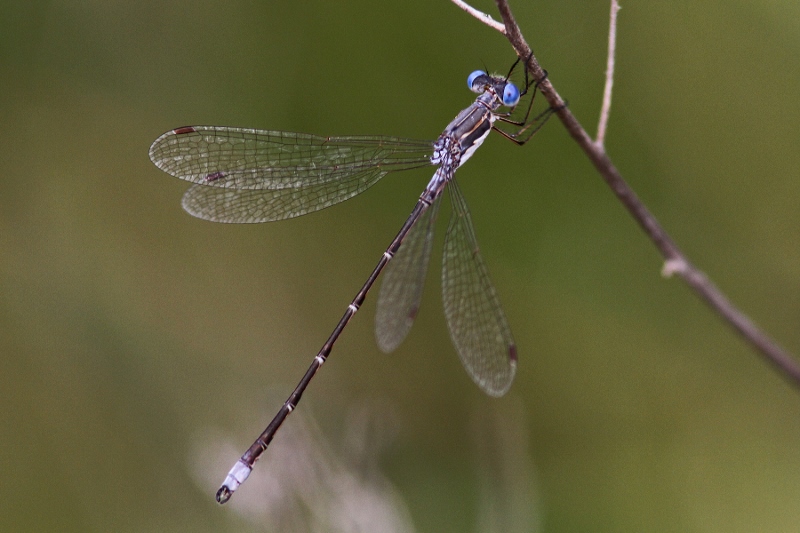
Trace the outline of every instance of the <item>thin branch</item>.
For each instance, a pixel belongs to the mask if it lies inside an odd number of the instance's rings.
[[[620,8],[618,0],[611,0],[609,26],[608,49],[606,76],[602,105],[599,119],[596,139],[596,143],[599,147],[603,147],[608,123],[612,98],[612,93],[614,77],[615,57],[617,22],[617,14]]]
[[[504,25],[494,20],[491,16],[476,9],[461,0],[450,0],[456,5],[480,21],[505,35],[506,31]]]
[[[605,181],[659,251],[665,260],[663,274],[668,277],[676,273],[713,310],[719,315],[786,378],[796,387],[800,387],[800,367],[794,358],[763,332],[744,314],[731,304],[727,298],[708,278],[704,273],[692,264],[624,180],[606,153],[602,142],[595,143],[570,111],[547,77],[521,33],[506,0],[495,0],[504,24],[504,34],[520,58],[527,58],[526,67],[536,80],[544,80],[537,86],[569,133],[586,154]]]

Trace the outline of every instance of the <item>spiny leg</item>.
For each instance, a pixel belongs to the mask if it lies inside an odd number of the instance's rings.
[[[497,118],[505,122],[521,127],[527,124],[535,97],[536,92],[540,84],[547,80],[548,74],[545,69],[544,75],[541,79],[535,82],[533,93],[531,98],[524,118],[520,121],[513,120],[510,118],[514,111],[514,109],[505,113],[496,113]],[[525,84],[525,89],[520,94],[520,98],[526,95],[530,87],[534,82],[528,80],[527,68],[525,72],[526,77]],[[533,120],[538,120],[538,117]]]
[[[507,132],[494,125],[492,129],[498,132],[504,137],[520,146],[525,144],[529,140],[542,128],[552,114],[562,107],[556,108],[549,107],[535,117],[528,123],[519,124],[513,121],[507,120],[502,117],[498,117],[499,120],[515,125],[522,126],[520,129],[513,133]],[[527,134],[522,138],[519,136],[527,132]]]
[[[544,76],[535,82],[532,96],[523,120],[514,120],[510,118],[513,111],[506,113],[496,115],[499,121],[518,127],[517,131],[511,133],[493,125],[493,129],[502,135],[506,138],[519,145],[523,145],[535,135],[544,125],[552,114],[563,107],[555,108],[549,107],[533,118],[529,120],[532,107],[538,87],[548,76],[546,70]],[[526,80],[527,85],[526,90],[533,83]]]

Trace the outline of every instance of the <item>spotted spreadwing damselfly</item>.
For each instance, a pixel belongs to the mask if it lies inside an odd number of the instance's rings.
[[[529,121],[536,85],[526,77],[522,92],[509,79],[519,58],[506,76],[491,75],[477,70],[468,76],[468,87],[480,96],[447,126],[435,142],[380,136],[327,137],[298,133],[210,126],[186,126],[166,132],[153,143],[148,154],[155,165],[172,176],[194,183],[183,196],[182,207],[193,216],[216,222],[251,223],[282,220],[317,211],[356,196],[392,172],[436,165],[436,171],[407,219],[293,391],[269,425],[230,470],[215,499],[224,504],[247,477],[289,413],[295,408],[309,383],[329,355],[334,344],[385,267],[386,271],[377,302],[375,330],[377,342],[383,352],[392,352],[408,334],[418,310],[431,251],[435,219],[446,188],[453,208],[444,243],[442,278],[444,309],[452,341],[467,373],[490,396],[501,396],[509,390],[517,367],[516,347],[507,321],[480,254],[467,205],[455,179],[455,171],[468,160],[493,129],[521,146],[542,126],[553,110],[548,109]],[[532,85],[533,89],[524,119],[515,121],[511,114]],[[497,127],[497,121],[517,130],[510,133]]]

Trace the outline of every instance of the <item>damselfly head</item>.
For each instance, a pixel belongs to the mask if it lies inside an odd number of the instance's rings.
[[[476,93],[482,93],[490,89],[495,95],[505,106],[512,107],[518,103],[520,98],[520,92],[516,85],[509,81],[506,77],[492,76],[481,70],[476,70],[469,75],[467,80],[469,89]]]

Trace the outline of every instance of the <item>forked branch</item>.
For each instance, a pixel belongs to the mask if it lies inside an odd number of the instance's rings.
[[[713,310],[719,315],[786,378],[796,387],[800,387],[800,366],[794,358],[761,330],[743,313],[737,309],[703,272],[693,265],[625,181],[605,151],[604,140],[610,106],[611,84],[613,80],[613,65],[614,43],[609,43],[609,59],[604,103],[598,130],[598,139],[594,141],[570,111],[548,78],[525,40],[506,0],[495,0],[503,22],[503,29],[497,28],[494,20],[471,7],[467,9],[462,0],[451,0],[506,37],[519,57],[527,58],[526,67],[535,80],[544,79],[538,88],[576,143],[580,146],[605,181],[659,251],[664,259],[662,274],[666,277],[677,275]],[[616,1],[612,5],[612,22],[609,35],[614,40],[616,31]]]

